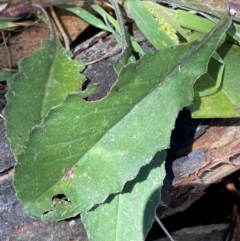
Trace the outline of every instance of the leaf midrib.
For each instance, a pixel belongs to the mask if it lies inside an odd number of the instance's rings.
[[[40,115],[40,124],[43,121],[47,113],[44,113],[44,107],[46,106],[47,100],[47,94],[49,87],[51,79],[51,76],[53,71],[56,58],[57,46],[57,40],[55,35],[52,40],[48,40],[50,44],[52,41],[53,43],[53,53],[52,51],[53,56],[53,60],[49,62],[51,63],[50,64],[47,76],[47,80],[44,86],[43,96],[41,104]],[[50,111],[49,109],[48,113]]]

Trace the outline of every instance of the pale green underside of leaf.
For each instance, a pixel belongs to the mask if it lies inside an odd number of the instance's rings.
[[[206,71],[207,63],[223,34],[231,22],[230,17],[225,17],[218,26],[199,43],[187,44],[164,49],[158,52],[146,55],[139,61],[123,68],[119,75],[117,82],[108,96],[100,101],[88,102],[81,100],[78,94],[69,95],[60,107],[52,109],[39,127],[32,131],[24,153],[20,156],[15,171],[15,185],[18,197],[23,204],[26,212],[31,216],[41,218],[45,220],[58,220],[73,216],[79,213],[87,211],[95,205],[103,202],[112,193],[120,192],[126,182],[135,178],[141,167],[149,163],[157,151],[165,149],[169,146],[169,138],[179,111],[185,106],[189,105],[193,98],[193,82]],[[69,199],[56,204],[52,203],[52,198],[60,193]]]
[[[191,109],[193,118],[227,118],[240,117],[240,97],[239,93],[240,85],[239,71],[240,61],[240,50],[239,46],[230,43],[224,42],[218,50],[219,55],[221,56],[224,61],[225,65],[224,73],[221,85],[217,92],[211,95],[203,97],[195,96],[194,98],[194,102],[190,109]],[[210,71],[215,78],[211,79],[199,79],[195,86],[195,92],[204,90],[210,87],[214,87],[216,83],[216,78],[217,72],[219,68],[216,64],[212,63],[209,67]]]
[[[134,180],[127,182],[120,194],[112,195],[102,204],[92,210],[92,211],[84,213],[81,216],[90,241],[104,241],[108,240],[121,241],[137,241],[144,240],[148,232],[152,225],[156,209],[159,203],[161,189],[165,175],[165,166],[162,164],[165,159],[165,151],[157,154],[153,159],[150,164],[140,169],[140,172]]]
[[[8,79],[9,90],[6,96],[7,100],[7,106],[5,107],[4,114],[6,119],[7,135],[9,139],[12,151],[15,157],[16,158],[23,151],[25,142],[28,138],[30,130],[36,125],[40,124],[43,119],[48,113],[51,108],[61,104],[68,94],[72,92],[79,92],[81,84],[85,78],[79,72],[83,70],[84,66],[82,63],[71,60],[72,54],[64,49],[58,41],[54,40],[43,40],[41,47],[38,51],[19,61],[19,72]]]

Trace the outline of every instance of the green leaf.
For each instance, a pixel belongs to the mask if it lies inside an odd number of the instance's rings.
[[[239,23],[240,19],[239,5],[235,3],[230,1],[230,2],[222,0],[218,1],[218,0],[213,1],[191,0],[158,0],[158,2],[166,3],[176,7],[176,6],[191,11],[184,11],[180,9],[176,11],[168,7],[169,8],[160,6],[165,9],[168,13],[172,13],[181,26],[190,29],[205,33],[209,31],[212,28],[213,24],[218,22],[219,18],[221,18],[226,10],[229,9],[235,10],[236,14],[233,17],[234,20]],[[240,29],[239,24],[233,23],[229,28],[227,32],[233,39],[240,43]],[[205,17],[205,18],[200,17],[196,15],[192,15],[189,13],[199,14]],[[211,21],[207,20],[210,19]]]
[[[178,43],[178,39],[176,40],[175,40],[177,37],[175,32],[177,31],[178,33],[182,35],[183,38],[187,39],[188,37],[184,30],[181,27],[178,23],[176,19],[173,17],[166,11],[164,11],[164,8],[160,5],[156,3],[149,1],[142,1],[143,5],[149,9],[150,11],[155,17],[160,19],[160,22],[166,22],[165,27],[167,29],[165,29],[167,33],[175,43]]]
[[[1,21],[1,18],[0,20],[0,28],[1,32],[2,30],[14,28],[19,27],[20,24],[8,21]]]
[[[31,216],[47,220],[57,220],[64,219],[89,210],[95,205],[104,202],[110,194],[120,192],[127,181],[134,179],[142,166],[147,165],[158,151],[165,149],[169,146],[170,135],[179,111],[185,106],[189,105],[193,98],[193,82],[206,71],[208,61],[224,33],[231,23],[231,18],[226,14],[218,25],[200,42],[196,42],[164,49],[155,53],[144,55],[140,61],[128,65],[121,69],[117,82],[112,88],[108,96],[99,101],[89,102],[82,100],[80,95],[74,94],[67,97],[63,104],[56,108],[52,109],[48,115],[39,126],[32,131],[24,153],[19,157],[15,170],[15,178],[14,182],[18,197],[23,204],[26,212]]]
[[[11,77],[15,72],[11,71],[0,71],[0,82],[7,81],[7,79]]]
[[[112,29],[107,26],[106,25],[106,24],[91,13],[86,10],[85,9],[78,6],[66,4],[60,4],[62,5],[57,5],[57,7],[62,8],[69,11],[73,13],[84,20],[85,21],[96,27],[101,29],[105,31],[112,32]]]
[[[122,38],[119,24],[117,20],[116,20],[102,8],[91,0],[89,0],[87,1],[90,6],[104,19],[107,26],[112,29],[111,33],[112,32],[118,43],[120,43],[122,42]],[[138,43],[138,42],[131,38],[130,34],[126,31],[125,34],[129,43],[133,50],[141,55],[144,55],[145,53],[144,51]],[[113,26],[114,28],[113,30],[110,26]]]
[[[122,68],[127,65],[127,64],[136,62],[136,60],[133,55],[132,56],[131,50],[128,46],[121,55],[119,59],[117,61],[114,66],[114,69],[117,74],[119,74]]]
[[[187,37],[188,41],[192,41],[193,33],[195,36],[196,31],[200,33],[206,33],[210,31],[213,27],[219,20],[219,18],[213,17],[209,15],[205,14],[204,15],[205,17],[199,15],[197,11],[188,11],[179,9],[175,9],[158,5],[158,9],[159,8],[170,14],[173,19],[182,27],[191,30],[195,30]],[[229,35],[239,43],[240,41],[240,28],[239,24],[235,23],[233,23],[229,28],[227,32],[227,36],[226,34],[227,40],[233,42],[233,40],[228,37],[228,34]],[[216,13],[216,11],[212,11],[212,15]],[[177,28],[174,29],[178,30]],[[142,2],[145,3],[145,1]],[[153,4],[155,3],[150,3]]]
[[[214,27],[214,23],[209,20],[198,15],[196,15],[196,11],[194,14],[193,12],[179,9],[175,9],[177,10],[167,7],[166,7],[159,5],[160,9],[161,8],[169,14],[178,22],[181,27],[199,32],[203,33],[207,33],[208,32]]]
[[[239,90],[240,86],[238,74],[239,70],[240,60],[240,47],[236,45],[230,43],[224,42],[218,50],[217,52],[223,60],[225,64],[224,73],[222,79],[222,83],[217,91],[211,95],[201,97],[197,94],[195,95],[193,104],[190,108],[193,118],[227,118],[240,117],[240,101]],[[215,60],[211,60],[209,67],[209,72],[211,75],[206,75],[201,77],[196,83],[195,88],[195,92],[202,91],[209,88],[213,88],[216,84],[218,72],[220,67],[220,63]]]
[[[219,17],[223,16],[224,12],[228,9],[228,3],[222,0],[218,1],[209,1],[211,2],[204,0],[206,1],[198,0],[159,0],[159,2],[167,3],[173,6],[177,6],[181,8],[181,7],[188,10],[194,10],[200,12],[206,12],[210,14],[215,15]]]
[[[121,38],[119,34],[119,26],[117,21],[109,14],[102,8],[97,4],[96,4],[90,0],[86,2],[104,19],[105,23],[97,18],[92,14],[82,8],[78,7],[74,5],[64,4],[58,5],[58,7],[63,8],[73,13],[84,20],[92,25],[105,31],[111,32],[114,36],[119,44],[120,42],[121,44]],[[131,45],[134,51],[138,52],[142,55],[144,55],[144,52],[141,47],[135,40],[131,40]],[[110,26],[112,25],[115,29],[115,30]]]
[[[28,138],[31,129],[36,125],[40,124],[51,108],[60,105],[69,93],[78,92],[81,88],[81,83],[86,78],[78,72],[83,70],[84,66],[82,63],[71,60],[72,54],[64,49],[59,42],[59,41],[54,38],[49,40],[43,40],[41,47],[38,51],[19,61],[19,72],[8,79],[9,91],[6,96],[7,100],[7,106],[5,107],[4,114],[6,118],[7,135],[9,139],[12,151],[15,157],[16,158],[23,151],[25,142]]]
[[[129,12],[131,16],[134,20],[138,27],[141,31],[146,37],[153,46],[157,49],[159,49],[172,46],[175,44],[173,40],[166,34],[164,30],[162,30],[158,23],[151,13],[147,10],[140,0],[125,0],[124,2],[124,6]]]
[[[101,241],[112,240],[116,241],[137,240],[144,240],[148,232],[152,225],[156,209],[159,203],[160,197],[161,189],[165,175],[165,169],[163,162],[165,159],[165,151],[157,154],[149,165],[143,167],[135,179],[126,183],[122,192],[119,194],[109,196],[105,202],[88,212],[81,214],[82,220],[87,231],[89,240],[94,241]]]

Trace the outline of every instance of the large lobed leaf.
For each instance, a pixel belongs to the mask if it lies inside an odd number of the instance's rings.
[[[88,102],[82,100],[80,95],[76,94],[69,95],[59,107],[52,109],[40,125],[31,132],[29,140],[26,144],[26,151],[19,156],[15,172],[15,185],[18,197],[23,204],[26,212],[31,216],[41,218],[45,220],[60,220],[87,211],[97,204],[102,202],[112,193],[120,192],[126,182],[135,178],[141,167],[149,163],[157,151],[168,148],[170,134],[179,110],[190,104],[193,98],[193,82],[206,71],[207,63],[223,34],[231,23],[231,18],[226,15],[214,30],[204,37],[203,41],[164,49],[155,53],[146,55],[139,61],[123,68],[115,85],[108,96],[100,101]]]

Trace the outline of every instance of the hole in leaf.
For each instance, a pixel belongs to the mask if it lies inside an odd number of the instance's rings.
[[[88,79],[86,79],[84,83],[82,85],[82,90],[86,90],[86,89],[89,85],[90,84],[90,80]]]
[[[54,196],[53,196],[52,200],[54,207],[58,204],[63,204],[64,202],[68,204],[71,204],[71,202],[66,195],[62,194],[58,194]]]
[[[52,212],[53,212],[53,210],[50,210],[46,211],[42,214],[45,215],[46,215]]]

